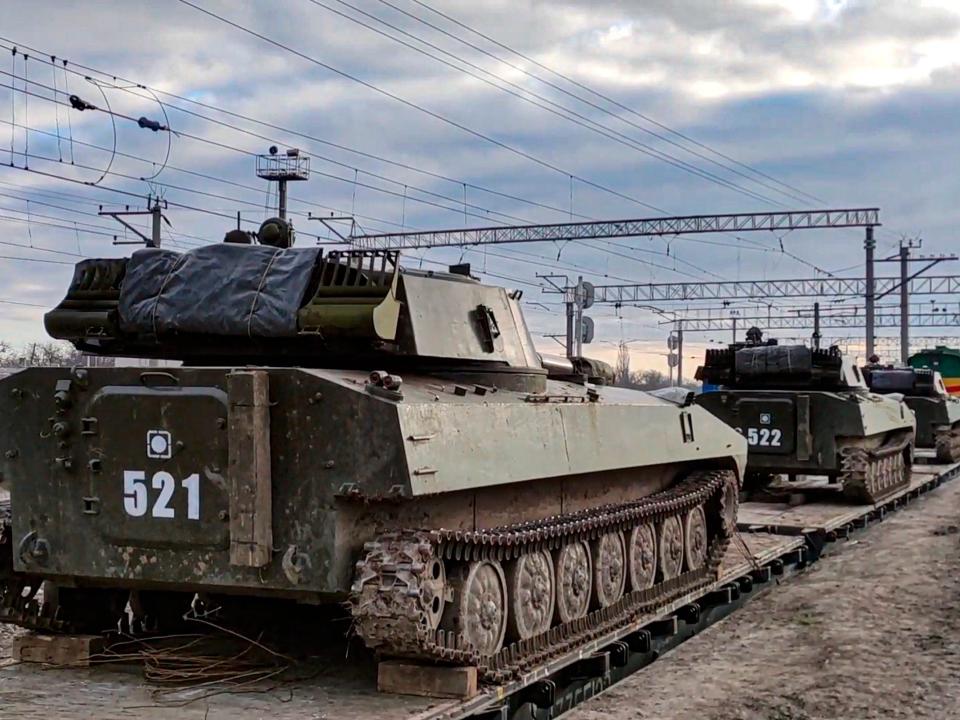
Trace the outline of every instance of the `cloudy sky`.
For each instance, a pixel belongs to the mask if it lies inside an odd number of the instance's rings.
[[[0,337],[16,344],[44,338],[41,314],[61,297],[77,256],[122,254],[132,248],[112,245],[117,226],[96,210],[141,204],[152,191],[170,201],[167,245],[186,249],[205,239],[218,241],[238,210],[251,230],[269,214],[275,201],[255,175],[253,155],[272,144],[300,148],[311,156],[312,178],[291,187],[291,210],[303,244],[328,235],[307,213],[354,215],[364,232],[581,219],[858,206],[881,207],[880,254],[890,255],[902,237],[923,237],[923,253],[956,251],[954,230],[959,224],[960,3],[943,0],[601,0],[590,2],[511,0],[285,0],[281,2],[4,0],[0,49]],[[584,245],[538,244],[410,253],[405,262],[426,267],[467,260],[488,280],[524,288],[529,322],[537,335],[563,332],[558,296],[541,293],[540,272],[605,283],[862,276],[862,230],[835,231],[618,240]],[[619,341],[630,341],[634,367],[664,367],[666,325],[647,308],[596,306],[597,341],[589,351],[611,360]],[[99,107],[167,123],[176,134],[151,132],[124,118],[66,108],[66,90]],[[688,336],[689,365],[708,341],[727,340],[729,332]],[[915,335],[953,334],[938,328],[916,329]],[[539,337],[541,348],[559,348],[551,339]]]

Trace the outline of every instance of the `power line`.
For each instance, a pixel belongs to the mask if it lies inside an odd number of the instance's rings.
[[[389,91],[295,49],[287,45],[204,8],[188,0],[178,0],[183,4],[188,6],[221,22],[303,59],[413,109],[425,114],[475,137],[537,164],[567,178],[572,177],[585,184],[621,198],[659,212],[664,211],[643,201],[620,192],[599,183],[570,172],[528,152],[492,137]]]
[[[408,200],[459,214],[463,213],[485,220],[503,221],[496,218],[491,218],[491,214],[498,215],[513,221],[530,222],[524,218],[468,203],[465,206],[484,210],[483,214],[467,212],[460,206],[452,207],[432,201],[361,182],[355,178],[346,178],[311,168],[310,174],[352,185],[358,186],[395,197],[403,197]],[[180,130],[176,132],[177,136],[246,155],[255,158],[258,153]],[[362,171],[366,175],[409,188],[411,187],[422,193],[454,202],[460,201],[456,198],[415,186],[406,185],[400,181],[367,171]],[[138,160],[156,166],[154,161],[118,151],[114,148],[110,149],[90,143],[76,140],[76,144],[93,148],[111,153],[111,157],[122,156]],[[165,159],[163,167],[173,170],[246,187],[242,185],[170,165]],[[34,92],[26,91],[0,83],[0,87],[5,88],[60,105],[58,101]],[[269,137],[246,131],[226,123],[218,123],[225,126],[260,138],[272,142],[277,142]],[[324,161],[358,172],[362,172],[357,168],[330,158],[321,157]],[[53,137],[55,134],[0,120],[1,122]],[[53,88],[40,82],[30,81],[30,84],[49,90]],[[158,175],[159,171],[150,178],[139,178],[145,181],[150,181]],[[0,70],[0,75],[10,75],[4,71]],[[112,89],[126,90],[124,88],[116,87]],[[399,226],[401,224],[382,221]],[[257,187],[256,192],[263,191]],[[108,115],[111,111],[105,111]]]
[[[224,143],[220,143],[216,141],[212,141],[208,139],[193,135],[182,133],[184,135],[190,138],[201,142],[205,142],[219,147],[223,147],[231,150],[237,152],[243,153],[249,155],[255,155],[255,153],[231,146]],[[231,184],[250,189],[258,192],[260,190],[248,187],[241,184],[207,175],[188,170],[179,167],[179,171],[195,175],[218,182],[222,182]],[[675,268],[671,268],[653,263],[646,263],[649,265],[660,268],[676,272],[680,272],[682,274],[688,274],[680,271]],[[155,166],[155,162],[136,156],[125,154],[127,156],[142,162],[148,163]],[[459,213],[459,208],[449,208],[445,206],[427,201],[422,201],[420,202],[425,202],[447,210],[451,210]],[[716,273],[710,273],[687,261],[680,259],[678,260],[696,269],[701,272],[707,272],[716,276]],[[385,189],[372,186],[364,185],[378,191],[399,196],[399,194]],[[811,264],[796,256],[791,253],[785,253],[793,258],[799,261],[812,266],[813,267],[818,270],[821,268],[817,268]],[[178,188],[191,192],[195,192],[203,194],[211,195],[211,193],[205,193],[201,191],[190,188]],[[329,177],[343,181],[350,182],[350,180],[342,178],[328,174],[324,174]],[[219,196],[231,200],[235,202],[239,202],[249,204],[253,204],[242,201],[235,198],[229,198],[225,196]],[[34,94],[35,96],[46,100],[50,102],[55,102],[55,101],[38,94]],[[617,255],[617,254],[623,256],[622,253],[617,253],[614,251],[608,250],[601,248],[605,252]],[[52,89],[48,86],[46,86],[41,83],[30,83],[32,84],[36,84],[46,88],[47,89]],[[386,222],[390,224],[398,225],[389,221],[385,221],[381,219],[376,219],[382,222]],[[166,186],[176,188],[178,187],[166,183]],[[126,177],[129,179],[133,179],[128,176],[120,174],[121,177]],[[397,182],[388,178],[386,180],[393,182]],[[629,259],[634,259],[639,261],[640,260],[635,258],[631,257]],[[49,158],[44,158],[49,161],[53,160]],[[639,252],[644,252],[643,250],[639,250]],[[634,250],[632,247],[628,249]],[[785,249],[781,251],[786,252]],[[120,89],[126,89],[124,88],[117,88]],[[87,143],[87,144],[92,146],[91,144]],[[97,145],[92,147],[98,147]],[[99,149],[107,150],[103,148]],[[511,215],[506,217],[512,217]],[[628,255],[623,257],[629,257]],[[600,274],[598,273],[592,273],[595,274]],[[355,180],[352,182],[356,182]],[[140,97],[139,95],[136,96]]]
[[[600,247],[601,251],[643,263],[647,265],[674,272],[692,277],[690,274],[680,270],[648,261],[644,261],[638,258],[615,251]],[[554,267],[562,267],[562,269],[569,269],[581,271],[597,277],[619,279],[629,282],[629,279],[584,268],[575,265],[563,267],[555,264]],[[207,178],[212,180],[248,188],[255,191],[259,191],[259,189],[207,175],[177,168],[173,166],[168,166],[172,170],[179,171]],[[174,189],[203,194],[208,195],[212,193],[189,188],[185,188],[167,183],[162,183],[158,182],[157,184]],[[221,195],[213,194],[214,196],[250,205],[259,204],[252,201],[246,201]],[[107,170],[107,173],[113,175],[130,179],[135,179],[134,176],[127,175],[114,171]],[[120,153],[121,155],[133,158],[142,162],[151,162],[146,159],[124,153]],[[49,158],[33,154],[30,156],[50,162],[56,161],[54,158]],[[490,253],[494,256],[509,259],[515,259],[508,255],[504,255],[500,253]],[[107,149],[87,143],[82,143],[77,140],[78,144],[88,145],[105,151]],[[85,168],[88,167],[78,163],[77,167]],[[697,267],[691,263],[686,263],[695,268]],[[513,253],[524,254],[514,250]],[[638,250],[638,252],[652,252],[648,251]],[[246,152],[238,149],[237,152]]]
[[[511,198],[519,201],[541,206],[567,213],[561,209],[527,200],[518,196],[493,191],[488,188],[456,180],[427,171],[423,171],[408,165],[400,163],[394,163],[432,176],[463,184],[466,188],[468,186],[483,191]],[[291,132],[302,136],[303,134],[292,131],[242,115],[206,104],[176,95],[157,90],[138,84],[136,86],[144,89],[154,94],[159,93],[173,97],[221,112],[265,125],[266,126],[280,129],[287,132]],[[228,123],[225,123],[198,113],[181,108],[175,105],[171,105],[171,108],[196,116],[209,122],[215,123],[249,135],[270,141],[275,142],[272,138],[267,137],[236,126]],[[722,246],[737,247],[745,249],[754,249],[743,245],[741,243],[752,242],[738,237],[734,237],[741,244],[733,245],[707,240],[687,238],[685,241]],[[781,252],[791,258],[820,272],[826,272],[817,266],[792,253],[787,252],[784,248],[781,247]],[[385,162],[394,162],[383,158],[347,148],[310,136],[303,136],[327,144],[381,160]],[[117,89],[122,90],[142,99],[147,99],[137,93],[133,92],[130,88],[121,86],[113,86]],[[364,173],[400,185],[400,181],[389,178],[365,171]],[[359,216],[374,220],[399,227],[404,227],[399,224],[394,222],[381,219],[371,218],[367,216]],[[355,174],[359,169],[331,159],[325,158],[329,161],[336,163],[354,170]],[[249,187],[234,182],[216,178],[216,181],[227,183],[243,187]],[[196,173],[181,168],[180,171],[197,175],[210,179],[210,176],[206,176],[201,173]],[[758,243],[752,243],[758,246],[757,250],[769,252],[774,250],[764,247]],[[399,195],[375,186],[366,186],[381,192],[386,192],[390,194]],[[199,138],[195,136],[189,136],[195,139],[205,142],[209,142],[213,144],[219,144],[204,138]],[[76,65],[100,74],[106,74],[100,71],[78,64]],[[408,185],[403,183],[404,189],[404,193],[402,197],[406,202],[407,196],[406,192]],[[352,180],[331,176],[336,179],[347,182],[356,182],[356,179]],[[581,218],[585,218],[589,217],[578,213],[569,212],[571,216],[575,215]],[[229,146],[225,146],[239,152],[250,152]],[[419,191],[437,195],[419,187]],[[142,161],[151,163],[154,162],[141,158],[136,158]],[[451,210],[459,213],[459,208],[448,208]],[[115,81],[119,78],[116,76],[111,76]],[[496,212],[484,208],[480,208],[490,212]],[[133,82],[127,80],[120,78],[124,82]],[[480,206],[471,205],[469,206],[479,208]],[[506,217],[514,217],[502,213]],[[71,70],[70,72],[76,73],[76,71]],[[420,199],[413,198],[416,201]],[[694,267],[691,263],[687,263]]]
[[[373,153],[357,149],[259,119],[218,106],[142,84],[80,63],[73,62],[70,64],[82,69],[114,80],[131,84],[135,87],[246,121],[343,151],[433,178],[503,198],[568,215],[570,210],[498,190],[461,179],[452,177]],[[168,107],[222,126],[257,137],[264,137],[246,129],[186,109],[168,102]],[[1,36],[0,41],[17,45],[38,53],[44,52]],[[137,97],[144,98],[128,87],[117,86],[116,89],[127,92]],[[67,72],[84,77],[80,72],[68,68]],[[11,49],[12,45],[4,45],[0,42],[0,47]],[[589,217],[573,213],[574,216],[589,219]],[[312,153],[316,156],[332,161],[324,156]],[[361,170],[366,174],[372,174],[365,170]]]
[[[70,262],[44,259],[45,258],[36,258],[13,256],[0,255],[0,260],[5,260],[44,263],[45,264],[52,264],[68,266],[74,266],[75,263]],[[27,246],[21,246],[27,249],[31,249]]]
[[[553,262],[552,266],[561,269],[574,270],[583,272],[593,277],[620,280],[627,282],[631,279],[620,276],[593,270],[573,265],[561,265]],[[489,255],[513,262],[541,267],[545,264],[550,264],[547,259],[529,260],[509,254],[486,251]],[[231,215],[227,215],[214,211],[188,206],[182,205],[173,201],[168,201],[170,205],[194,210],[214,215],[236,219]],[[32,168],[27,171],[33,172],[83,184],[82,181],[77,181],[70,178],[66,178],[41,171]],[[49,162],[57,162],[56,159],[38,155],[31,153],[28,158],[37,159]],[[101,185],[99,187],[110,191],[133,195],[135,194]],[[115,233],[88,231],[81,230],[81,232],[88,232],[94,234],[109,235],[115,238]],[[68,226],[57,226],[50,223],[44,223],[44,224],[66,230],[73,230]],[[111,175],[118,175],[122,177],[130,178],[131,176],[123,175],[115,171],[111,171]],[[238,202],[243,202],[252,205],[257,205],[252,201],[242,201],[233,199]],[[163,185],[166,187],[171,187],[175,189],[185,189],[178,186]],[[25,222],[27,220],[21,218],[10,218],[13,220]],[[203,194],[211,194],[200,191],[192,190],[192,192],[197,192]],[[683,271],[673,271],[684,275]],[[77,164],[78,167],[84,168],[85,166]],[[485,273],[489,275],[496,276],[492,273]],[[437,262],[431,261],[421,260],[425,262]],[[26,168],[13,168],[24,170]],[[636,259],[639,263],[643,261]],[[446,263],[436,263],[442,265]]]
[[[173,171],[191,175],[204,179],[234,186],[259,193],[264,192],[262,188],[252,186],[200,172],[174,166],[168,164],[167,168]],[[333,211],[342,214],[344,211],[308,201],[291,198],[291,201],[326,211]],[[155,164],[152,160],[128,153],[117,151],[118,156],[149,164]],[[109,153],[111,149],[92,143],[76,140],[76,144]],[[385,219],[361,215],[356,216],[400,228],[400,224]],[[147,181],[145,178],[126,175],[121,175],[126,178],[150,182],[163,186],[169,186],[168,184],[154,180]],[[231,148],[215,141],[208,141],[212,144],[220,145],[244,154],[252,155],[253,154],[238,148]],[[31,131],[39,135],[52,136],[51,133],[35,128],[30,128]],[[292,211],[290,213],[306,217],[309,213]],[[74,167],[93,169],[88,166],[74,163]],[[8,121],[0,119],[0,124],[9,124]],[[8,87],[1,83],[0,87]],[[52,157],[46,159],[53,161]],[[232,199],[225,197],[221,199]],[[49,98],[42,98],[49,101]],[[112,172],[108,174],[118,174]]]
[[[663,130],[723,159],[817,202],[826,202],[825,200],[802,190],[719,151],[695,139],[588,86],[485,34],[420,0],[410,0],[423,8],[509,52],[529,62],[555,76],[575,86],[580,88],[620,109],[644,120]],[[517,65],[509,62],[478,47],[449,32],[399,8],[386,0],[378,0],[397,11],[433,28],[445,35],[449,36],[557,90],[595,107],[592,103],[552,82],[547,81]],[[664,141],[691,152],[689,149],[658,134],[638,126],[642,130],[652,133]]]
[[[44,305],[8,300],[4,299],[0,299],[0,303],[4,304],[21,306],[37,308],[48,309],[48,306]]]
[[[325,4],[319,0],[308,0],[313,4],[370,30],[378,34],[495,88],[609,139],[689,173],[753,198],[776,205],[777,201],[693,165],[636,140],[607,125],[598,122],[574,110],[510,81],[434,44],[341,0],[335,1],[356,11],[397,32],[452,58],[501,82],[510,87],[516,88],[519,92],[511,90],[452,63]],[[537,98],[540,102],[532,100],[527,95]],[[790,197],[801,199],[791,193]]]

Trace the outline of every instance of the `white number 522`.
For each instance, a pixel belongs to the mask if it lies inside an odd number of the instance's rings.
[[[781,430],[774,428],[772,429],[751,427],[747,429],[747,438],[749,446],[772,447],[777,447],[781,446],[782,436]]]

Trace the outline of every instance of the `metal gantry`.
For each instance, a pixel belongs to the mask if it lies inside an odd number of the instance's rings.
[[[665,283],[619,284],[594,286],[594,302],[627,305],[633,303],[655,303],[712,300],[745,300],[762,298],[841,297],[864,297],[867,289],[867,278],[807,278],[800,279]],[[909,281],[909,294],[914,295],[929,295],[960,293],[960,276],[955,275],[917,277]],[[875,296],[884,295],[895,291],[900,285],[900,279],[893,277],[875,278]]]
[[[811,328],[813,324],[813,316],[780,315],[751,317],[735,316],[724,318],[708,318],[682,319],[683,331],[694,332],[723,331],[754,325],[763,329],[804,329]],[[916,327],[960,327],[960,313],[934,313],[926,312],[908,315],[910,325]],[[867,319],[865,314],[836,315],[828,314],[820,318],[820,328],[866,328]],[[876,314],[874,319],[876,328],[900,327],[900,313],[892,314]]]
[[[755,213],[716,214],[528,225],[502,226],[362,235],[350,237],[349,243],[364,249],[394,249],[398,250],[494,244],[601,239],[612,238],[734,232],[770,231],[775,232],[809,229],[861,227],[870,228],[880,225],[878,208],[857,208],[853,209],[832,209]]]

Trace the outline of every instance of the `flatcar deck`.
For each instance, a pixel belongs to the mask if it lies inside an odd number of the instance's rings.
[[[224,693],[207,697],[210,688],[182,691],[158,703],[154,687],[144,683],[138,674],[106,669],[42,669],[34,665],[0,663],[0,707],[34,708],[37,717],[94,718],[106,720],[134,717],[186,720],[248,717],[295,718],[371,718],[425,720],[552,718],[594,696],[732,612],[750,598],[775,586],[778,581],[815,561],[830,543],[844,538],[960,473],[960,464],[946,465],[915,465],[911,485],[877,505],[850,506],[837,501],[792,505],[787,502],[746,502],[741,505],[738,537],[730,546],[721,568],[721,578],[708,588],[681,598],[657,614],[646,616],[508,684],[482,688],[480,694],[464,702],[377,693],[375,664],[369,656],[346,658],[346,645],[326,647],[321,671],[305,680],[243,694]],[[20,710],[17,717],[32,717]]]

